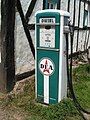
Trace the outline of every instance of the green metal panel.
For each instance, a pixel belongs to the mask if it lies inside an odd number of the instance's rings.
[[[54,104],[58,102],[58,89],[59,85],[58,87],[59,79],[59,67],[58,69],[59,63],[59,52],[61,52],[56,50],[56,49],[60,49],[60,17],[60,13],[56,12],[57,13],[53,12],[43,12],[45,13],[40,13],[36,15],[36,23],[39,23],[40,22],[40,18],[55,18],[55,23],[59,23],[58,25],[55,25],[55,48],[52,49],[54,50],[46,50],[44,49],[48,49],[44,47],[45,48],[41,49],[39,49],[43,47],[41,47],[40,46],[40,27],[42,26],[38,25],[36,27],[36,36],[37,40],[36,43],[37,51],[36,51],[37,56],[36,60],[37,58],[37,69],[36,67],[37,71],[37,97],[39,102],[43,103],[44,101],[44,76],[41,72],[39,68],[39,64],[41,60],[41,59],[46,58],[51,59],[49,60],[53,61],[55,68],[54,73],[50,76],[49,77],[49,104]]]
[[[55,68],[55,69],[54,73],[50,76],[50,81],[49,79],[50,85],[49,83],[49,88],[50,94],[49,92],[50,97],[49,95],[50,100],[49,100],[51,104],[53,103],[57,103],[58,101],[58,87],[59,73],[58,65],[59,63],[59,52],[55,51],[40,50],[38,50],[37,53],[37,67],[38,65],[37,70],[37,80],[38,78],[37,85],[37,90],[39,102],[42,97],[41,103],[43,99],[44,84],[44,77],[42,73],[40,72],[39,67],[39,63],[42,58],[46,58],[46,57],[50,59],[54,62]]]

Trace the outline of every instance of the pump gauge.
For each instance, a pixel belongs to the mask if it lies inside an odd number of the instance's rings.
[[[54,48],[55,46],[55,25],[52,24],[55,24],[55,18],[50,18],[52,19],[48,18],[42,18],[44,19],[40,19],[40,23],[44,22],[42,23],[44,24],[40,26],[40,47],[45,47]]]

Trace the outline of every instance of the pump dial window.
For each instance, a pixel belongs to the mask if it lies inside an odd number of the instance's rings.
[[[45,47],[54,48],[55,46],[55,26],[44,26],[40,28],[40,47]]]

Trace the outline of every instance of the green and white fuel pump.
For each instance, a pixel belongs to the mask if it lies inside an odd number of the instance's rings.
[[[49,9],[47,10],[42,10],[37,12],[36,15],[36,23],[35,28],[36,36],[36,44],[35,48],[36,48],[35,69],[36,67],[35,73],[36,77],[35,79],[36,97],[39,102],[47,104],[54,104],[59,102],[63,99],[67,97],[67,78],[66,59],[66,38],[65,33],[69,33],[69,29],[68,24],[70,18],[70,14],[67,12],[60,10]]]

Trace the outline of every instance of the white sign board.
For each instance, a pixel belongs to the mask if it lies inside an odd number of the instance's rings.
[[[55,48],[55,25],[48,25],[51,24],[55,24],[55,18],[50,18],[52,19],[48,18],[41,18],[40,21],[40,23],[46,24],[41,26],[40,27],[40,47],[44,47]]]

